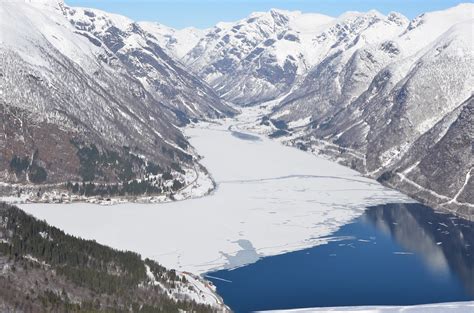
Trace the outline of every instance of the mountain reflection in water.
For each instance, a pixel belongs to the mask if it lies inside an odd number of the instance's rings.
[[[369,208],[362,218],[374,224],[381,231],[390,235],[404,248],[421,256],[426,265],[439,275],[449,274],[450,269],[462,281],[468,293],[474,297],[474,223],[449,214],[439,213],[428,207],[418,204],[388,204]]]
[[[328,243],[303,250],[261,259],[254,263],[231,270],[221,270],[209,274],[207,278],[215,284],[218,292],[236,313],[244,313],[262,310],[336,306],[371,305],[405,305],[429,303],[474,300],[474,223],[449,214],[441,214],[421,204],[386,204],[368,208],[363,215],[335,232]],[[259,251],[252,251],[257,256]]]

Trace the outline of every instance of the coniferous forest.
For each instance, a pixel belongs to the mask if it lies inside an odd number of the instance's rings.
[[[3,269],[0,275],[0,311],[47,312],[177,312],[183,310],[190,312],[214,312],[215,310],[206,305],[196,303],[186,299],[176,299],[171,297],[168,290],[175,288],[178,284],[187,285],[186,277],[173,270],[169,270],[149,259],[143,260],[137,253],[118,251],[99,244],[94,241],[85,240],[68,235],[58,229],[40,221],[11,205],[0,203],[0,265]],[[154,277],[153,281],[147,273],[147,266]]]

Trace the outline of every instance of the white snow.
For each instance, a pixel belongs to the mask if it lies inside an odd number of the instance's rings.
[[[404,51],[414,53],[422,48],[426,46],[454,25],[466,21],[472,20],[474,17],[474,5],[471,3],[464,3],[445,10],[426,13],[419,16],[410,22],[408,28],[400,38],[398,41]]]
[[[459,190],[453,198],[449,201],[446,203],[459,203],[457,204],[461,203],[457,201],[457,199],[462,193],[469,182],[471,177],[471,172],[472,172],[474,168],[472,166],[469,171],[466,173],[465,180],[462,187]],[[474,207],[472,204],[471,203],[471,207]]]
[[[28,195],[27,194],[23,194],[19,196],[0,196],[0,201],[12,204],[24,203],[27,201],[28,197]]]
[[[244,19],[231,23],[219,23],[213,28],[205,32],[213,36],[201,36],[201,40],[195,43],[193,48],[183,57],[183,61],[197,71],[222,58],[232,59],[238,64],[258,47],[264,49],[265,59],[275,60],[278,65],[283,66],[289,57],[299,63],[298,70],[300,72],[308,69],[306,64],[313,60],[314,48],[312,42],[315,32],[334,19],[325,15],[273,9],[268,12],[256,12]],[[205,74],[207,82],[218,82],[222,73],[213,72]],[[277,37],[284,33],[298,39],[295,41]],[[275,40],[274,44],[268,47],[263,43],[270,38]],[[255,66],[260,63],[261,56],[251,63]],[[238,56],[231,51],[239,50]],[[246,83],[238,86],[240,88],[246,87]],[[257,85],[261,82],[257,81],[253,85]]]
[[[229,268],[254,262],[260,257],[279,254],[304,248],[327,242],[327,236],[352,219],[362,214],[366,206],[390,202],[414,201],[405,196],[382,186],[373,180],[365,178],[345,167],[262,137],[255,141],[245,140],[233,136],[228,128],[240,123],[234,120],[227,120],[220,125],[212,124],[200,124],[186,130],[191,142],[200,154],[204,156],[203,163],[216,181],[218,188],[210,195],[202,198],[159,204],[148,204],[128,203],[105,207],[87,203],[63,204],[33,204],[21,205],[22,209],[74,235],[97,241],[115,248],[131,250],[158,261],[167,267],[195,273],[204,273],[214,269]]]
[[[28,63],[40,66],[49,67],[49,65],[43,61],[46,47],[50,45],[89,72],[94,72],[99,66],[95,59],[95,55],[99,52],[98,48],[90,44],[87,39],[74,33],[73,27],[64,16],[61,11],[57,1],[52,0],[28,1],[22,1],[16,0],[3,2],[0,7],[0,28],[2,31],[0,37],[0,48],[17,52]]]
[[[450,203],[454,203],[470,207],[474,207],[474,204],[469,203],[465,202],[458,202],[456,198],[460,195],[464,188],[467,184],[469,180],[471,169],[466,175],[466,179],[467,179],[464,184],[460,191],[452,199],[444,195],[439,194],[420,185],[406,177],[403,173],[397,173],[397,174],[400,178],[402,182],[406,182],[420,190],[424,192],[426,192],[437,198],[442,200],[446,200],[446,202],[442,204]]]
[[[199,277],[189,273],[180,273],[185,276],[186,279],[193,289],[190,291],[188,287],[186,290],[181,290],[179,291],[187,295],[187,297],[197,302],[198,303],[202,303],[211,305],[216,306],[221,304],[222,300],[216,295],[215,290],[216,290],[215,286]]]
[[[334,313],[341,312],[350,313],[348,312],[367,313],[399,313],[403,312],[410,313],[416,313],[420,312],[427,313],[447,313],[451,312],[462,313],[474,312],[474,302],[470,302],[459,302],[445,303],[431,304],[408,306],[371,306],[349,307],[335,307],[317,308],[301,309],[289,310],[267,311],[265,312],[285,313],[283,312],[292,313],[305,313],[330,312]]]
[[[177,300],[184,300],[182,299],[192,300],[198,303],[209,305],[216,307],[223,307],[222,299],[217,295],[215,286],[211,283],[206,281],[199,277],[189,273],[183,272],[177,272],[177,275],[184,277],[187,281],[187,283],[183,283],[179,281],[175,282],[174,287],[168,287],[161,283],[155,276],[148,265],[145,265],[146,273],[150,283],[155,286],[159,286],[162,290],[166,291],[172,299]]]
[[[309,116],[307,117],[293,121],[289,122],[288,125],[292,128],[298,127],[305,126],[309,124],[311,120],[311,116]]]
[[[122,30],[130,28],[134,21],[124,16],[107,12],[97,9],[77,7],[71,8],[72,13],[69,17],[75,21],[79,21],[88,24],[89,17],[85,14],[89,13],[93,13],[95,16],[94,23],[93,25],[96,31],[101,32],[106,32],[110,26],[114,26]]]
[[[174,56],[179,59],[186,55],[199,41],[206,34],[208,30],[203,30],[190,27],[178,30],[155,22],[139,22],[138,24],[146,31],[154,36],[161,47],[165,49],[169,54]]]

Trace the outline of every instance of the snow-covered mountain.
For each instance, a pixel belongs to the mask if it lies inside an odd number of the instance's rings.
[[[178,126],[194,118],[205,119],[233,114],[234,110],[229,107],[201,80],[188,72],[162,50],[146,32],[126,18],[91,10],[69,8],[62,1],[42,0],[38,1],[9,1],[0,3],[0,97],[1,141],[0,173],[1,181],[40,184],[45,188],[68,181],[92,181],[103,184],[100,189],[74,187],[75,191],[85,194],[159,192],[179,190],[186,179],[183,175],[185,168],[194,169],[194,153]],[[124,190],[111,184],[124,183],[151,176],[150,182],[124,186]]]
[[[362,171],[433,205],[465,212],[473,210],[474,196],[472,192],[470,174],[474,165],[472,145],[474,135],[469,123],[469,114],[472,110],[472,95],[474,83],[474,54],[473,21],[474,4],[464,4],[447,10],[423,14],[407,24],[406,20],[398,15],[392,30],[384,23],[385,31],[375,30],[376,36],[371,36],[364,32],[348,41],[346,47],[332,52],[309,72],[304,81],[276,106],[271,118],[283,120],[296,128],[292,142],[302,144],[330,155]],[[395,15],[389,15],[387,21],[394,20]],[[370,22],[371,28],[378,24]]]
[[[349,12],[338,18],[326,28],[315,35],[314,49],[321,52],[318,62],[305,77],[304,81],[300,85],[296,86],[286,98],[280,102],[281,112],[281,118],[292,119],[306,118],[313,115],[322,120],[325,114],[333,109],[338,110],[346,105],[365,90],[377,72],[396,58],[399,53],[395,44],[388,39],[402,33],[408,24],[408,20],[399,14],[393,13],[385,16],[375,11],[371,11],[367,13]]]
[[[336,18],[313,14],[276,10],[252,14],[248,18],[232,23],[220,23],[206,32],[203,38],[180,60],[210,84],[225,99],[241,106],[258,105],[272,100],[273,112],[261,121],[277,131],[272,135],[291,134],[286,140],[292,144],[319,151],[433,205],[464,212],[473,210],[474,196],[470,191],[471,171],[473,167],[472,130],[466,127],[473,89],[473,32],[474,4],[462,4],[450,9],[423,14],[410,21],[401,14],[394,12],[384,15],[376,11],[362,12],[348,12]],[[434,170],[433,165],[446,162],[442,170]]]
[[[236,112],[225,104],[213,90],[205,83],[194,75],[191,74],[163,50],[162,46],[169,47],[170,42],[166,43],[163,38],[159,36],[159,32],[148,33],[141,25],[125,17],[91,9],[73,8],[63,6],[64,15],[77,30],[76,32],[88,38],[93,44],[103,46],[111,56],[118,58],[131,74],[141,82],[145,88],[149,92],[157,99],[169,106],[175,113],[179,119],[194,118],[200,119],[222,117]],[[184,41],[188,44],[192,43],[183,38],[179,38],[179,42]],[[173,35],[178,36],[182,33],[175,31]],[[146,23],[148,28],[156,29]]]
[[[200,40],[205,36],[208,30],[203,30],[192,27],[189,27],[181,29],[175,29],[156,22],[138,22],[141,28],[154,36],[162,49],[169,55],[174,57],[179,60],[185,56],[191,49],[195,47]]]
[[[220,23],[210,30],[182,60],[188,67],[207,81],[225,99],[241,105],[248,105],[272,99],[288,92],[294,82],[312,66],[317,59],[318,52],[313,47],[312,41],[315,30],[332,21],[332,17],[316,14],[303,14],[299,12],[291,12],[274,9],[270,11],[254,13],[247,18],[234,23]]]

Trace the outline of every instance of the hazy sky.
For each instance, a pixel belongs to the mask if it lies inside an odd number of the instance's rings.
[[[470,0],[463,1],[455,0],[65,0],[67,5],[98,8],[110,12],[118,13],[140,21],[156,21],[169,26],[177,28],[192,26],[199,28],[211,27],[220,21],[235,21],[243,18],[255,11],[267,11],[272,8],[322,13],[332,16],[337,16],[346,11],[367,11],[371,9],[375,9],[383,13],[387,13],[391,11],[398,11],[410,18],[414,17],[424,12],[447,8],[463,2],[474,2]]]

